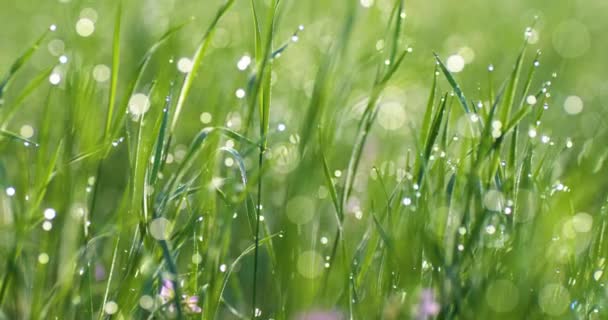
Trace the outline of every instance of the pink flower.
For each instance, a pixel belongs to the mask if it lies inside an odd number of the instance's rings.
[[[188,297],[184,296],[184,302],[186,307],[189,312],[194,313],[201,313],[202,309],[198,304],[199,299],[198,296],[192,296]]]
[[[430,318],[439,314],[440,309],[440,305],[435,299],[432,289],[424,289],[421,293],[416,319],[421,320],[426,320]]]
[[[95,265],[95,273],[94,271],[96,281],[103,281],[106,277],[106,271],[103,265],[98,263],[98,264]]]
[[[175,297],[175,292],[173,282],[165,279],[161,287],[159,295],[163,304],[169,304],[168,308],[170,312],[174,312],[175,306],[172,302]],[[198,296],[194,296],[182,295],[181,304],[185,307],[185,311],[189,313],[202,313],[202,308],[198,304],[199,300]]]
[[[161,300],[165,303],[166,303],[173,299],[174,295],[174,291],[173,282],[165,279],[161,287],[160,294]]]
[[[302,313],[298,315],[295,319],[298,320],[345,320],[345,319],[341,313],[334,311],[312,311],[310,312]]]

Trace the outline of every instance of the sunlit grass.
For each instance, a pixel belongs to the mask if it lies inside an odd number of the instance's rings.
[[[563,124],[547,117],[581,113],[583,101],[576,95],[566,99],[565,114],[555,101],[558,67],[543,64],[540,48],[533,46],[538,19],[504,32],[523,34],[517,41],[500,43],[506,55],[495,59],[509,69],[483,65],[478,72],[462,73],[466,57],[429,52],[416,81],[425,85],[414,94],[401,86],[418,52],[414,44],[425,40],[409,30],[404,0],[392,0],[384,5],[384,25],[367,24],[365,14],[375,1],[354,2],[338,6],[340,14],[332,17],[337,28],[326,38],[314,38],[317,26],[289,20],[293,4],[287,1],[227,1],[215,4],[208,18],[173,21],[153,39],[134,41],[128,6],[119,2],[112,7],[109,37],[98,40],[107,56],[105,65],[88,58],[78,41],[55,62],[32,71],[29,67],[58,32],[67,38],[91,38],[101,31],[90,10],[84,13],[94,27],[84,34],[53,25],[8,66],[0,83],[0,188],[0,319],[176,318],[219,319],[513,319],[528,318],[601,319],[606,317],[607,295],[604,286],[607,214],[601,176],[606,153],[593,138],[605,136],[604,127],[591,137],[560,131]],[[247,24],[245,40],[237,49],[217,44],[231,35],[236,39],[240,23]],[[372,36],[360,34],[364,26]]]

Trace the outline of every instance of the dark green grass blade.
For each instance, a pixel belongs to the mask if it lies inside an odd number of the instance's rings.
[[[441,99],[440,106],[434,118],[433,119],[431,127],[429,129],[429,133],[425,142],[423,149],[423,155],[421,161],[421,165],[417,172],[418,180],[418,185],[420,185],[423,179],[424,171],[428,171],[427,165],[434,145],[439,135],[445,112],[448,99],[448,95],[444,94]]]

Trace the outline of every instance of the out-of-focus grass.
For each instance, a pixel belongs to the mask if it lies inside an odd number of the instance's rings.
[[[608,8],[602,0],[559,4],[551,1],[468,2],[379,0],[345,1],[149,1],[101,2],[72,0],[36,3],[3,1],[0,16],[0,150],[0,318],[88,318],[317,319],[316,309],[332,319],[417,319],[528,318],[601,319],[608,316],[605,282],[606,226],[605,129],[603,105],[607,102],[602,33]]]

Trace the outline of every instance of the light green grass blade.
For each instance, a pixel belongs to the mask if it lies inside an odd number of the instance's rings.
[[[37,50],[48,34],[50,30],[47,30],[19,57],[15,60],[4,77],[0,83],[0,100],[2,100],[6,91],[10,84],[10,83],[17,72],[30,60],[32,56]],[[0,107],[2,106],[0,103]]]
[[[108,105],[108,108],[103,137],[104,140],[108,140],[109,136],[114,114],[114,110],[116,102],[116,98],[118,86],[118,79],[120,63],[120,44],[121,36],[120,38],[122,15],[122,1],[119,1],[114,22],[113,40],[112,51],[112,61],[110,85]]]
[[[191,21],[187,21],[169,29],[149,48],[140,62],[136,70],[134,79],[130,83],[128,89],[125,94],[124,104],[122,104],[112,130],[112,139],[114,140],[119,136],[125,120],[127,116],[128,104],[129,99],[135,92],[140,85],[145,71],[156,53],[168,40],[180,31],[186,26],[191,23]]]
[[[38,146],[38,143],[35,142],[29,139],[23,137],[15,133],[8,131],[4,130],[0,130],[0,136],[3,136],[11,139],[16,141],[23,142],[26,146],[30,145],[34,146]]]
[[[182,85],[180,93],[178,97],[169,132],[172,135],[179,120],[180,115],[186,100],[188,97],[196,76],[201,66],[204,57],[208,50],[214,35],[214,33],[220,20],[232,6],[235,1],[233,0],[228,0],[220,7],[200,42],[192,60],[192,67],[190,72],[186,76]]]
[[[45,83],[52,72],[54,67],[50,67],[43,71],[31,80],[27,85],[13,101],[9,103],[4,103],[9,105],[2,111],[2,129],[5,129],[12,118],[26,99],[28,97],[35,92],[35,90]]]

